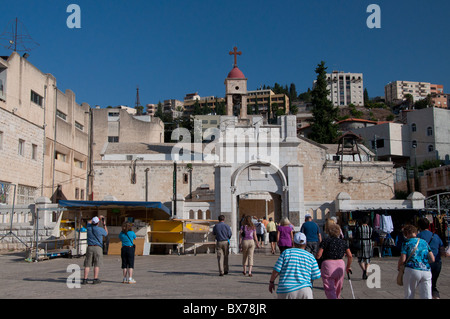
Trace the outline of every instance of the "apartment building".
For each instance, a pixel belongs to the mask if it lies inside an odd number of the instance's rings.
[[[448,101],[450,97],[450,94],[448,94],[444,93],[444,89],[443,85],[437,85],[431,84],[430,88],[430,92],[431,96],[430,97],[431,106],[448,109]]]
[[[327,89],[329,92],[328,99],[336,106],[346,106],[352,104],[356,106],[364,106],[364,98],[363,73],[346,73],[342,71],[334,71],[327,74]],[[313,84],[314,88],[316,84],[316,79]]]
[[[427,98],[429,95],[431,98],[431,104],[436,107],[447,108],[447,94],[444,93],[443,85],[436,84],[432,84],[428,82],[399,81],[398,81],[395,81],[390,83],[385,86],[385,98],[386,102],[394,105],[400,103],[406,99],[406,95],[410,94],[413,98],[413,102]]]
[[[34,202],[37,197],[42,196],[50,198],[55,202],[60,199],[85,199],[87,195],[87,167],[89,152],[89,105],[85,103],[80,104],[76,103],[75,94],[70,90],[61,91],[54,76],[39,70],[23,56],[14,51],[10,56],[0,57],[0,77],[1,81],[0,90],[0,160],[2,164],[0,168],[0,183],[4,192],[8,192],[7,196],[3,196],[3,203],[12,203],[12,193],[16,189],[16,203],[26,204]]]
[[[163,112],[166,113],[171,114],[173,118],[177,118],[182,116],[183,114],[183,108],[184,110],[183,102],[176,99],[171,99],[167,100],[164,100],[163,107]]]
[[[252,113],[265,115],[267,118],[267,114],[274,111],[274,106],[276,110],[282,110],[284,114],[289,114],[289,97],[284,94],[275,94],[271,89],[267,89],[263,90],[248,91],[247,103],[247,107]]]
[[[196,93],[191,93],[185,95],[183,106],[183,115],[188,116],[194,114],[194,110],[197,103],[201,109],[206,108],[206,107],[210,109],[212,113],[216,113],[219,103],[225,104],[225,99],[214,96],[210,96],[202,97]]]

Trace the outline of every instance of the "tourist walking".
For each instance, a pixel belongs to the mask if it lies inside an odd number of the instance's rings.
[[[370,217],[366,216],[362,219],[362,223],[356,228],[356,232],[355,236],[358,249],[357,248],[357,252],[358,262],[363,272],[362,279],[366,280],[368,278],[367,273],[368,268],[370,265],[371,258],[373,255],[373,229],[369,225],[369,218]]]
[[[352,254],[345,240],[340,239],[341,229],[338,225],[334,224],[328,226],[328,235],[330,236],[320,243],[319,249],[316,258],[318,259],[322,258],[321,269],[321,275],[324,289],[327,299],[340,299],[345,274],[351,272]],[[345,255],[347,258],[347,263],[346,265],[343,259]]]
[[[272,294],[275,289],[275,280],[279,275],[278,286],[276,290],[278,299],[313,299],[312,285],[314,280],[319,279],[321,275],[317,262],[314,256],[305,250],[307,241],[306,237],[303,233],[297,232],[294,236],[294,247],[290,249],[286,249],[283,253],[281,253],[273,269],[269,284],[269,290]]]
[[[259,219],[256,224],[256,228],[257,238],[260,246],[264,245],[264,234],[266,233],[264,224],[262,223],[261,219]]]
[[[441,271],[442,263],[441,256],[445,254],[444,246],[442,241],[438,234],[432,233],[429,229],[430,221],[426,218],[421,218],[418,222],[420,232],[417,237],[425,240],[428,244],[433,254],[435,261],[432,263],[430,263],[431,272],[432,276],[432,299],[440,299],[439,292],[437,288],[437,281]]]
[[[243,266],[243,274],[246,275],[247,273],[247,265],[248,267],[248,275],[252,278],[252,269],[254,261],[254,254],[255,246],[259,248],[259,245],[256,233],[256,228],[252,221],[252,217],[247,215],[242,224],[240,231],[240,249],[242,250],[243,256],[242,262]]]
[[[414,299],[416,289],[418,290],[421,299],[432,299],[432,277],[430,264],[435,261],[434,256],[426,241],[417,237],[417,228],[411,224],[404,227],[403,232],[406,239],[402,246],[401,253],[398,263],[398,269],[403,265],[405,266],[403,278],[404,294],[405,299]]]
[[[280,224],[277,229],[277,241],[280,252],[281,253],[285,250],[292,247],[293,246],[293,242],[294,234],[293,228],[289,220],[286,217],[281,220]]]
[[[301,232],[305,234],[307,239],[307,243],[306,250],[316,256],[318,251],[319,245],[322,239],[319,226],[312,220],[312,216],[310,214],[306,214],[305,217],[305,221],[302,225],[300,231]]]
[[[213,229],[213,233],[216,238],[216,245],[217,257],[218,261],[219,275],[222,276],[228,274],[229,270],[229,266],[228,262],[230,241],[232,234],[231,227],[225,223],[225,216],[223,215],[218,216],[219,223],[215,225]]]
[[[121,253],[122,266],[121,267],[123,271],[123,283],[134,284],[136,283],[135,278],[134,280],[133,275],[135,256],[135,251],[136,245],[135,247],[134,241],[137,237],[134,231],[132,231],[132,224],[128,222],[123,223],[121,232],[119,234],[119,238],[122,242]]]
[[[81,283],[83,284],[87,284],[90,268],[94,267],[94,277],[93,284],[97,284],[101,283],[99,276],[100,267],[103,265],[103,236],[107,236],[108,232],[104,217],[105,216],[100,215],[100,219],[96,216],[92,218],[92,220],[88,222],[86,227],[87,231],[87,242],[88,246],[86,252],[84,263],[84,277]],[[103,228],[98,226],[101,218],[103,224]]]
[[[277,240],[277,227],[272,217],[270,217],[266,227],[266,230],[268,234],[270,246],[271,246],[271,253],[274,254],[275,254],[276,250]]]

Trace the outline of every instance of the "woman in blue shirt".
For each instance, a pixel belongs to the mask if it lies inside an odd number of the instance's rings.
[[[133,275],[134,263],[135,252],[134,239],[136,239],[136,234],[132,230],[132,224],[126,221],[122,226],[122,230],[120,234],[119,233],[119,238],[122,242],[121,254],[123,274],[123,283],[127,283],[132,284],[136,283],[132,276]]]
[[[403,228],[403,233],[406,239],[402,246],[401,253],[398,264],[399,267],[404,264],[405,268],[403,280],[405,299],[414,299],[416,289],[418,289],[421,299],[432,299],[432,291],[430,263],[434,263],[434,256],[426,241],[417,237],[417,228],[412,225],[408,225]]]

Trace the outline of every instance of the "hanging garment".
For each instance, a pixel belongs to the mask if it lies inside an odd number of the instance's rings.
[[[375,230],[378,231],[380,228],[380,216],[381,215],[377,214],[375,216],[373,225]]]
[[[381,230],[386,233],[390,234],[394,229],[392,219],[393,218],[389,215],[382,215],[381,220],[382,218],[382,225]]]

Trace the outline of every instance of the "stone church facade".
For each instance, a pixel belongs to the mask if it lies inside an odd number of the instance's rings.
[[[93,161],[94,178],[93,183],[94,200],[101,200],[108,196],[114,196],[118,200],[141,201],[161,201],[171,208],[173,217],[184,219],[216,219],[222,213],[234,231],[231,246],[235,252],[238,248],[238,224],[243,214],[261,217],[272,217],[277,221],[286,216],[296,228],[301,226],[306,213],[311,213],[319,225],[339,210],[420,207],[422,200],[394,201],[393,176],[393,163],[375,161],[372,153],[364,147],[360,147],[361,156],[356,159],[351,157],[337,158],[337,145],[322,145],[302,137],[297,137],[296,117],[288,115],[279,116],[276,124],[267,124],[261,116],[246,114],[247,80],[236,64],[225,80],[227,115],[221,117],[218,129],[208,129],[203,136],[194,136],[193,144],[185,137],[178,143],[106,143],[98,160]],[[213,139],[205,141],[206,136],[214,135]],[[196,127],[195,132],[202,132],[201,127]]]

